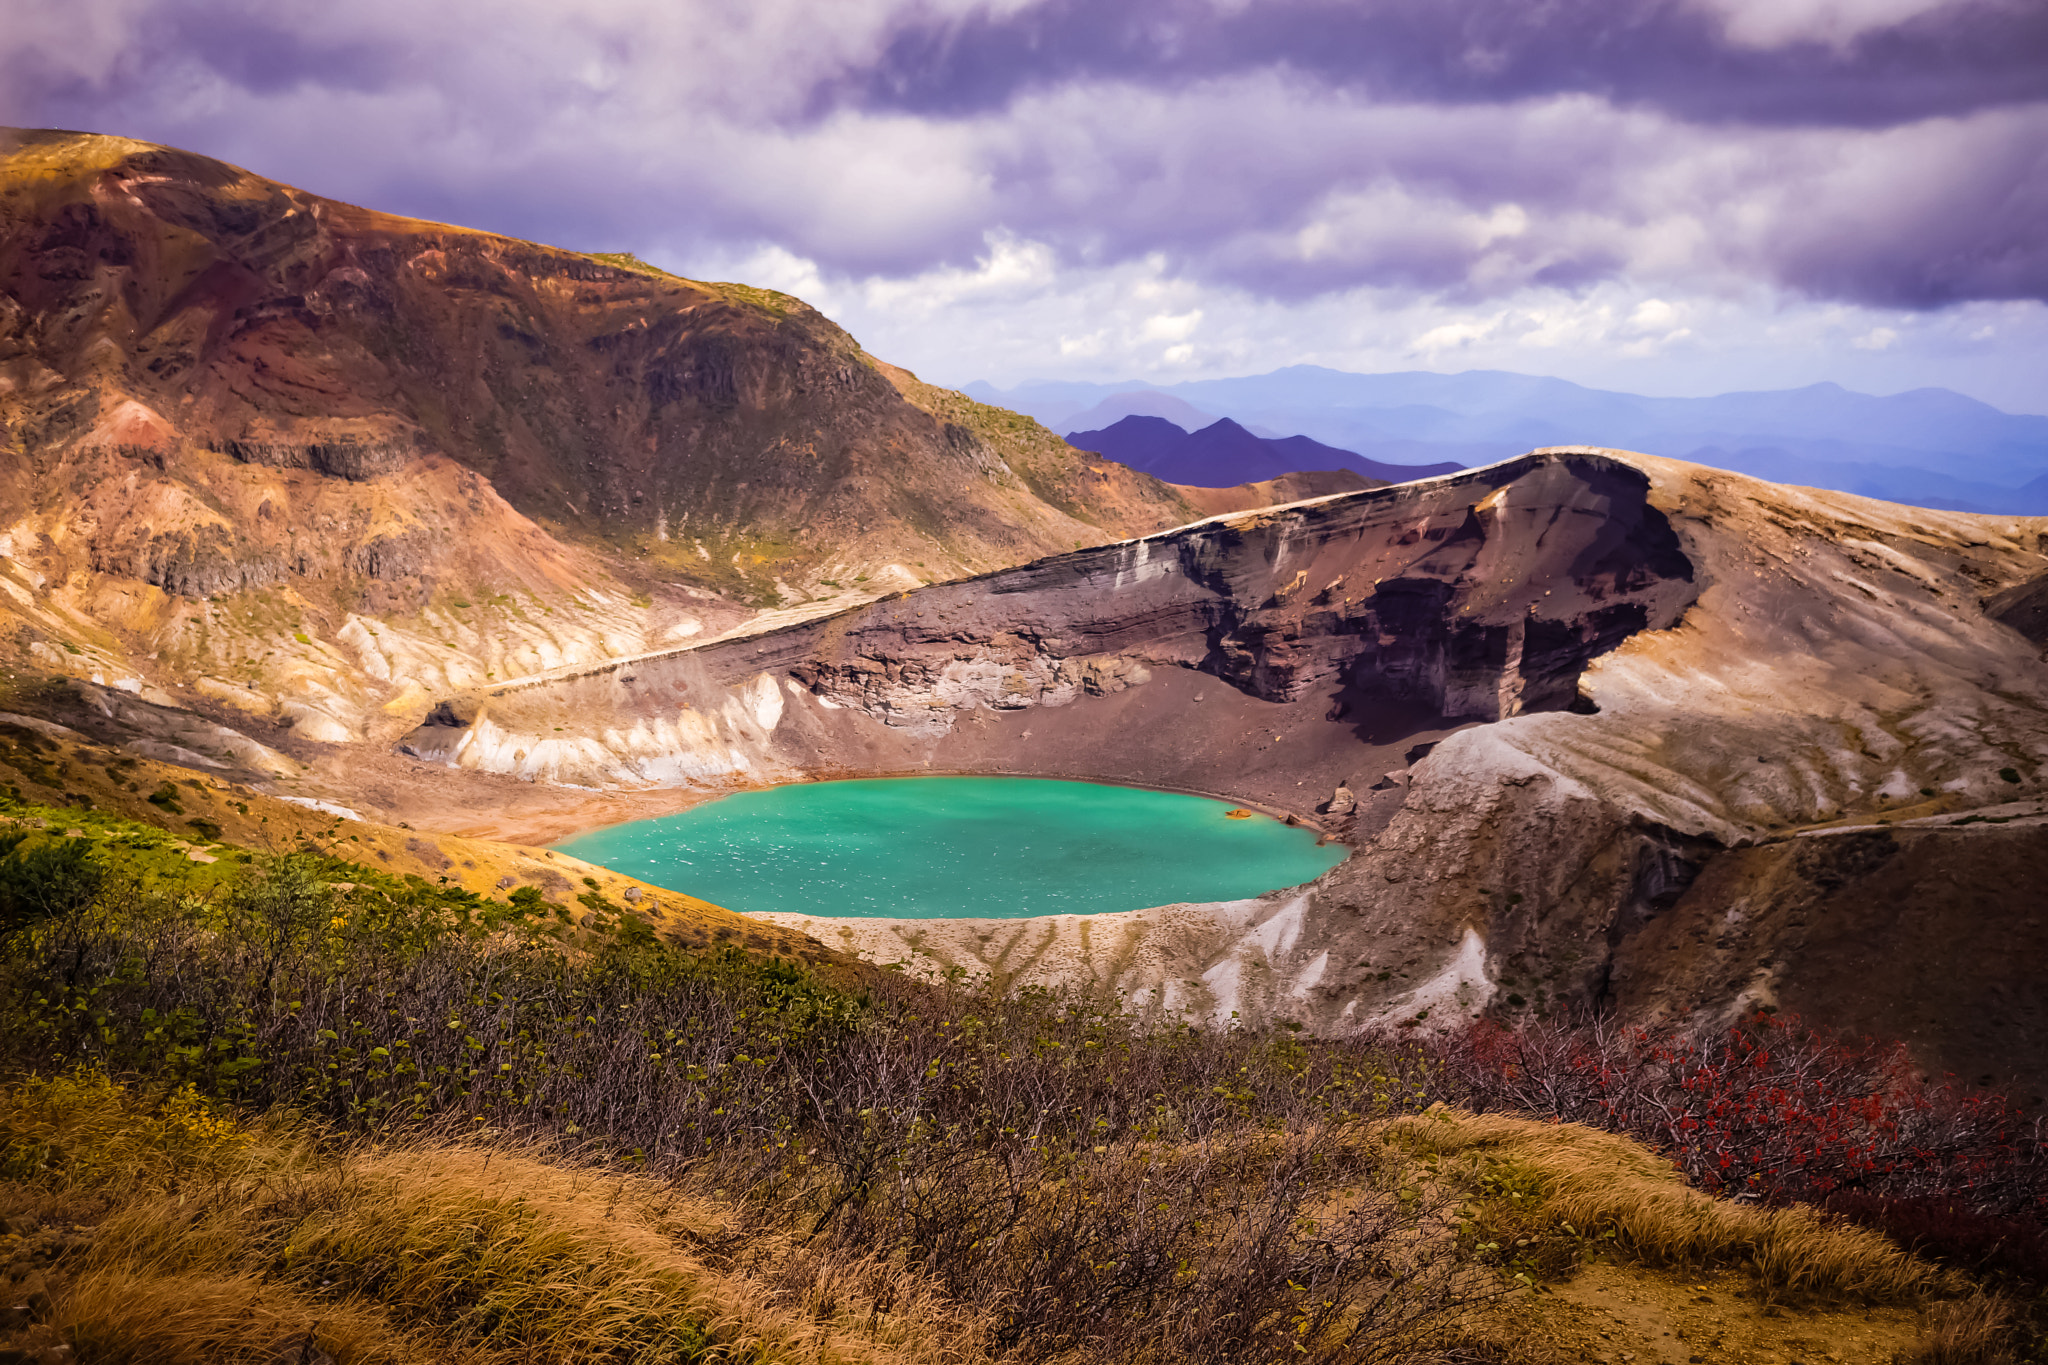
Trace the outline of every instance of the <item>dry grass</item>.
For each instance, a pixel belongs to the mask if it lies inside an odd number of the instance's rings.
[[[57,1294],[61,1324],[86,1357],[118,1361],[260,1361],[307,1332],[342,1365],[408,1361],[517,1362],[793,1360],[870,1365],[947,1365],[976,1359],[982,1324],[948,1305],[919,1277],[885,1261],[833,1259],[774,1234],[749,1236],[731,1205],[640,1179],[458,1144],[325,1155],[289,1131],[246,1129],[224,1118],[142,1103],[119,1086],[90,1077],[16,1086],[0,1106],[0,1130],[14,1159],[9,1173],[76,1200],[96,1197],[108,1206],[80,1263]]]
[[[1536,1174],[1549,1216],[1587,1236],[1609,1236],[1618,1251],[1647,1263],[1671,1266],[1737,1263],[1751,1266],[1771,1293],[1899,1301],[1956,1289],[1951,1276],[1910,1255],[1880,1234],[1846,1224],[1803,1206],[1774,1209],[1713,1198],[1687,1186],[1666,1160],[1631,1139],[1572,1124],[1558,1124],[1494,1114],[1473,1116],[1439,1106],[1424,1114],[1391,1121],[1384,1130],[1390,1142],[1437,1157],[1487,1156],[1516,1163]]]
[[[2012,1308],[2004,1299],[1979,1293],[1960,1300],[1929,1306],[1924,1315],[1922,1337],[1916,1351],[1903,1365],[2015,1365],[2016,1358],[2012,1350],[2013,1318]]]
[[[249,1274],[226,1276],[164,1274],[148,1267],[137,1270],[100,1268],[83,1274],[65,1290],[60,1307],[70,1340],[86,1359],[111,1365],[266,1365],[277,1358],[283,1344],[312,1335],[321,1349],[345,1365],[405,1365],[435,1357],[373,1307],[313,1300]]]
[[[895,1254],[846,1250],[798,1235],[815,1210],[727,1198],[722,1192],[585,1167],[556,1155],[455,1142],[324,1151],[301,1127],[237,1121],[182,1091],[154,1101],[92,1073],[0,1091],[7,1209],[73,1210],[96,1227],[53,1285],[61,1326],[85,1358],[115,1362],[267,1362],[308,1338],[341,1364],[580,1365],[584,1362],[812,1361],[824,1365],[972,1365],[990,1360],[994,1305],[971,1312]],[[1772,1210],[1720,1201],[1688,1188],[1660,1158],[1628,1139],[1580,1127],[1438,1109],[1345,1138],[1428,1161],[1437,1176],[1408,1175],[1416,1190],[1492,1163],[1527,1173],[1541,1192],[1542,1214],[1646,1263],[1749,1265],[1775,1294],[1901,1300],[1953,1288],[1944,1276],[1879,1236],[1802,1209]],[[1930,1307],[1919,1365],[2002,1365],[2010,1320],[2002,1303],[1979,1297]],[[1416,1229],[1449,1225],[1431,1214]]]
[[[1287,1190],[1339,1152],[1316,1134],[1219,1141],[1210,1151],[1129,1144],[1022,1189],[1026,1214],[973,1243],[934,1245],[883,1221],[855,1239],[805,1236],[820,1220],[820,1191],[795,1185],[776,1197],[732,1198],[691,1178],[668,1183],[530,1150],[423,1140],[326,1152],[299,1127],[242,1123],[182,1090],[154,1103],[94,1072],[0,1091],[4,1192],[93,1226],[52,1278],[58,1325],[86,1358],[138,1362],[272,1361],[283,1345],[310,1340],[343,1365],[433,1361],[469,1365],[808,1361],[823,1365],[971,1365],[991,1359],[1178,1361],[1250,1358],[1229,1343],[1290,1359],[1404,1362],[1426,1358],[1459,1306],[1495,1292],[1491,1273],[1462,1264],[1445,1238],[1414,1235],[1442,1224],[1360,1170],[1345,1206],[1320,1209],[1310,1236]],[[957,1223],[939,1207],[976,1191],[899,1183],[884,1204],[923,1206],[931,1234]],[[1273,1246],[1303,1240],[1331,1255],[1272,1259]],[[944,1280],[974,1267],[971,1310]]]
[[[100,1226],[91,1264],[115,1274],[196,1278],[222,1292],[240,1284],[273,1304],[281,1326],[294,1305],[314,1305],[326,1348],[347,1360],[325,1337],[324,1305],[346,1305],[412,1339],[475,1360],[566,1362],[625,1359],[651,1362],[750,1357],[877,1363],[958,1360],[974,1328],[898,1267],[838,1264],[825,1257],[803,1257],[781,1237],[766,1234],[735,1257],[732,1209],[633,1177],[595,1173],[532,1158],[457,1146],[353,1154],[288,1180],[234,1181],[208,1192],[197,1217],[170,1194],[126,1204]],[[125,1332],[160,1333],[159,1318],[122,1312],[122,1299],[109,1293],[100,1308],[128,1320]],[[369,1333],[362,1359],[402,1358],[396,1348],[374,1347]],[[81,1343],[96,1334],[80,1319]]]

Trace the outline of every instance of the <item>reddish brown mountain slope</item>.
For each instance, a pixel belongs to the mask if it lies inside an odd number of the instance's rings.
[[[193,155],[114,138],[20,133],[0,166],[0,346],[13,444],[28,459],[162,484],[211,482],[203,451],[249,466],[304,470],[355,483],[410,471],[440,453],[484,477],[511,506],[564,540],[596,540],[661,568],[766,598],[773,580],[900,557],[938,578],[1178,522],[1187,511],[1165,486],[1119,470],[1075,484],[1083,459],[1060,444],[1022,477],[987,439],[909,404],[847,334],[797,300],[762,290],[677,280],[624,257],[597,258],[338,204]],[[348,570],[386,579],[418,566],[419,551],[374,555],[364,535],[323,536],[293,552],[286,509],[274,535],[257,526],[160,540],[129,523],[95,566],[199,592]]]
[[[265,716],[328,742],[371,735],[430,691],[718,633],[765,609],[810,611],[1180,523],[1196,514],[1176,489],[1068,447],[1032,422],[982,407],[871,360],[842,330],[796,299],[760,290],[679,280],[626,257],[594,257],[336,203],[204,158],[140,142],[61,132],[0,133],[0,575],[9,581],[16,650],[31,666],[176,693],[181,701]]]

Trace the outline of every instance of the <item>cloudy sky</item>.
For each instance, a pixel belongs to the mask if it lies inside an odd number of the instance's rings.
[[[1692,394],[1833,380],[1874,393],[1945,384],[2017,411],[2048,412],[2048,11],[2045,0],[339,0],[0,0],[0,122],[92,129],[181,145],[335,197],[589,250],[630,250],[684,274],[746,280],[798,292],[849,327],[871,350],[942,382],[1207,377],[1308,362],[1355,370],[1503,368],[1652,393]]]

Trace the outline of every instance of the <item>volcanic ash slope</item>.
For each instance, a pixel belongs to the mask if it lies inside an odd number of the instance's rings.
[[[1564,1002],[1613,1007],[1632,1017],[1776,1004],[1835,1024],[1913,1038],[1932,1060],[2042,1075],[2043,1023],[2026,964],[2042,961],[2048,835],[2040,812],[2048,717],[2039,616],[2048,522],[1917,510],[1620,452],[1567,447],[1440,479],[1235,515],[890,598],[818,622],[457,695],[406,742],[417,754],[467,768],[586,783],[740,785],[879,772],[1016,772],[1121,780],[1219,793],[1318,818],[1357,853],[1316,883],[1243,902],[1025,922],[803,919],[806,930],[879,959],[990,970],[1016,979],[1091,982],[1204,1017],[1288,1017],[1327,1031]]]

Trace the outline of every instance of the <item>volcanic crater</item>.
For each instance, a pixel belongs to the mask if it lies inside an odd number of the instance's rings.
[[[594,787],[710,790],[842,776],[951,772],[1081,777],[1224,795],[1313,823],[1357,852],[1317,882],[1245,901],[1011,922],[780,917],[790,926],[878,960],[988,971],[1010,981],[1092,982],[1150,1006],[1216,1020],[1282,1017],[1325,1032],[1561,1004],[1651,1016],[1720,1016],[1768,1004],[1912,1039],[1929,1054],[2039,1074],[2043,1019],[2012,964],[2043,943],[2038,897],[2048,713],[2036,642],[2006,620],[2047,565],[2043,522],[1934,513],[1772,485],[1634,453],[1560,447],[1452,476],[1241,513],[882,599],[824,618],[446,696],[402,745],[415,758],[472,772]],[[1959,979],[2004,1001],[1995,1023],[1932,1004]],[[1993,923],[1974,900],[2004,886],[2011,914]],[[1881,893],[1884,913],[1845,914]]]

